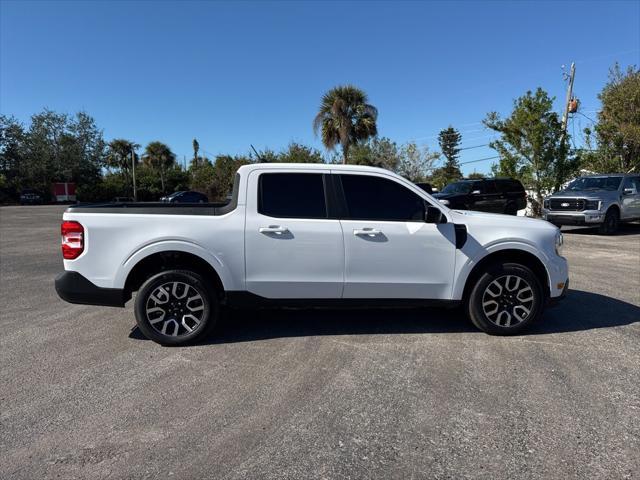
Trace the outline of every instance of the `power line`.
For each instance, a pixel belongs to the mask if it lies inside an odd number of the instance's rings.
[[[576,111],[578,112],[574,112],[579,114],[581,115],[589,120],[594,123],[598,123],[596,121],[579,111]]]
[[[490,145],[488,143],[486,144],[478,145],[474,146],[461,148],[459,149],[460,151],[464,150],[468,150],[483,147]]]
[[[460,165],[464,165],[467,164],[480,162],[495,159],[500,158],[499,154],[495,156],[487,157],[471,161],[461,162]]]

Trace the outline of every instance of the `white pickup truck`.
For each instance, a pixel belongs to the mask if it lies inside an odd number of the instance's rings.
[[[68,302],[123,307],[135,291],[135,313],[139,328],[148,338],[165,345],[180,345],[204,336],[216,322],[221,306],[388,306],[397,304],[453,306],[463,305],[474,325],[490,334],[515,334],[540,317],[545,305],[563,297],[568,287],[568,265],[561,253],[563,239],[559,229],[545,221],[497,214],[450,210],[414,184],[386,170],[368,167],[306,164],[255,164],[241,167],[236,174],[231,202],[225,205],[196,205],[159,203],[79,205],[66,209],[61,227],[65,271],[54,282],[59,296]]]

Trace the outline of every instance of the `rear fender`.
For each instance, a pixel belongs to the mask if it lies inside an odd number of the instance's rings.
[[[139,262],[151,255],[167,251],[177,251],[192,254],[203,259],[215,270],[219,277],[225,290],[230,289],[233,285],[233,280],[229,269],[220,258],[201,246],[193,242],[173,239],[175,240],[163,240],[151,243],[142,247],[130,255],[119,268],[114,281],[114,288],[124,288],[128,275]]]

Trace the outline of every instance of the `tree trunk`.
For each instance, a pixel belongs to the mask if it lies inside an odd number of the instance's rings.
[[[535,217],[541,217],[542,212],[543,196],[539,186],[535,186],[535,200],[532,201],[532,211]]]
[[[343,155],[343,165],[346,164],[347,164],[348,158],[349,144],[347,143],[342,145]]]

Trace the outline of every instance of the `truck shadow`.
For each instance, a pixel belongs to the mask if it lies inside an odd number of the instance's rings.
[[[466,318],[461,309],[402,308],[390,309],[294,309],[232,310],[226,313],[213,335],[202,340],[198,345],[244,342],[278,338],[333,335],[417,334],[427,334],[472,332],[483,336]],[[640,307],[623,301],[597,294],[578,290],[570,290],[566,299],[554,308],[546,310],[542,319],[527,330],[523,335],[544,335],[622,326],[640,322]],[[130,334],[130,338],[145,339],[135,327]]]

